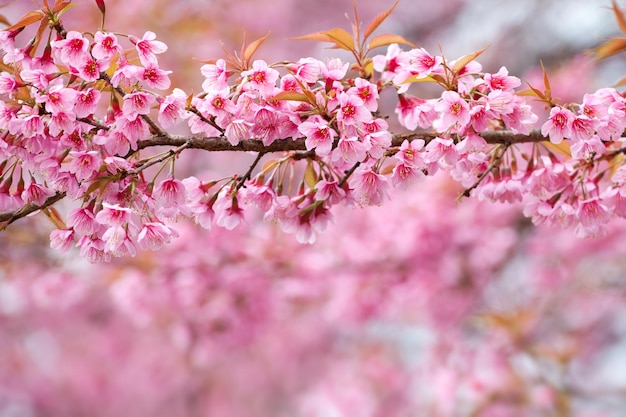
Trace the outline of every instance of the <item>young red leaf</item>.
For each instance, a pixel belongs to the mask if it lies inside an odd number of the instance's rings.
[[[261,38],[254,41],[244,49],[242,59],[244,63],[249,63],[252,57],[257,50],[268,37],[269,33],[267,34]]]
[[[475,59],[487,50],[487,49],[491,45],[489,45],[484,48],[480,50],[466,55],[458,59],[455,64],[452,70],[454,72],[453,73],[457,74],[470,62]]]
[[[615,0],[612,0],[612,8],[619,27],[622,32],[626,34],[626,17],[617,4]]]
[[[324,32],[316,32],[296,37],[289,39],[298,40],[309,40],[323,42],[329,42],[334,43],[333,39]]]
[[[543,62],[540,62],[543,73],[543,77],[545,90],[545,95],[549,98],[551,98],[551,88],[549,80],[547,73],[543,64]]]
[[[606,42],[594,49],[595,57],[596,60],[600,60],[609,57],[626,50],[626,38],[613,38],[606,41]]]
[[[58,0],[55,4],[54,8],[52,10],[53,13],[57,13],[65,8],[71,4],[71,0]]]
[[[37,10],[35,11],[31,11],[25,14],[20,18],[18,22],[11,26],[5,29],[5,30],[9,31],[25,27],[41,20],[45,17],[42,11]]]
[[[394,43],[403,44],[414,47],[416,47],[416,45],[402,37],[402,36],[390,34],[382,34],[376,36],[371,39],[368,45],[368,49],[371,50],[378,47],[390,45]]]
[[[0,15],[0,23],[1,23],[7,26],[10,26],[10,22],[8,21],[4,15]]]
[[[380,13],[369,23],[364,32],[364,40],[368,38],[380,25],[389,15],[395,8],[398,4],[400,0],[398,0],[388,9]]]

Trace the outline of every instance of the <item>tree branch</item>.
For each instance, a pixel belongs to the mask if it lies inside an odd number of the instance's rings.
[[[5,229],[10,224],[37,211],[51,206],[62,199],[66,196],[66,192],[57,192],[57,193],[49,197],[40,205],[30,203],[24,206],[17,210],[9,212],[0,213],[0,231]]]
[[[174,135],[155,135],[150,138],[138,142],[138,149],[143,149],[155,146],[180,146],[188,142],[188,149],[202,149],[208,151],[249,151],[267,153],[289,151],[306,151],[305,138],[289,138],[277,140],[266,146],[260,140],[252,139],[241,140],[237,145],[231,145],[225,137],[178,136]],[[549,140],[538,130],[533,130],[528,135],[518,134],[505,130],[500,131],[485,131],[480,134],[488,144],[501,144],[534,143]],[[421,132],[415,133],[394,134],[392,140],[392,146],[400,146],[404,140],[414,140],[421,139],[428,143],[441,135],[435,132]]]

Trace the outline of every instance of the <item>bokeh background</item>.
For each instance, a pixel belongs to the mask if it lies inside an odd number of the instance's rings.
[[[604,238],[580,240],[569,230],[550,230],[530,225],[518,207],[454,200],[461,189],[442,175],[397,192],[383,207],[345,208],[336,212],[334,224],[312,245],[301,245],[274,225],[259,222],[253,214],[236,231],[206,230],[180,221],[181,236],[163,251],[92,266],[74,251],[61,255],[49,249],[48,236],[53,226],[41,215],[30,216],[0,234],[0,417],[79,416],[434,416],[555,416],[626,417],[626,225],[615,221]],[[595,63],[587,51],[618,32],[608,0],[439,0],[403,0],[379,31],[399,34],[427,49],[451,59],[491,45],[480,59],[485,71],[496,71],[502,66],[532,85],[541,85],[540,59],[549,71],[555,96],[578,102],[584,93],[610,85],[626,74],[623,56]],[[317,44],[288,38],[334,27],[348,28],[352,1],[244,0],[107,0],[106,29],[140,36],[152,29],[170,48],[159,60],[163,68],[173,70],[172,83],[188,92],[201,91],[200,61],[218,58],[249,40],[272,33],[256,56],[270,62],[345,55]],[[65,28],[93,32],[101,19],[94,1],[85,0],[64,15]],[[242,163],[241,156],[225,154],[208,156],[198,152],[188,155],[187,172],[219,171]],[[34,0],[2,1],[0,12],[11,22],[38,4]],[[360,18],[365,22],[394,3],[386,0],[355,0]]]

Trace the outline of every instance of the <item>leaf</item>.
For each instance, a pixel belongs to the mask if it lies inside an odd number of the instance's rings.
[[[569,142],[564,140],[558,144],[555,144],[551,142],[547,141],[541,142],[543,145],[552,150],[569,158],[571,158],[571,152]]]
[[[404,83],[402,84],[407,83],[436,82],[438,81],[431,76],[426,76],[414,75],[401,82]]]
[[[626,85],[626,77],[625,77],[621,79],[613,86],[616,87],[620,87]]]
[[[249,63],[252,57],[257,50],[269,36],[270,35],[269,31],[266,35],[261,38],[254,41],[244,49],[242,56],[242,59],[244,63]]]
[[[262,167],[261,172],[264,173],[268,172],[276,167],[280,164],[279,160],[275,159],[271,159],[264,163]]]
[[[340,49],[344,49],[348,51],[354,51],[355,49],[353,37],[348,32],[343,29],[339,28],[335,28],[325,32],[323,32],[333,40]]]
[[[373,19],[366,28],[364,32],[364,39],[367,39],[380,25],[391,13],[399,3],[399,0],[398,0],[388,9],[380,13],[376,16]]]
[[[486,47],[478,51],[465,55],[457,60],[452,70],[454,74],[458,74],[466,65],[475,59],[483,53],[488,49],[490,45],[487,45]]]
[[[543,77],[545,90],[544,93],[547,97],[547,98],[551,98],[551,86],[548,77],[547,72],[544,67],[543,62],[540,62],[543,73]]]
[[[626,38],[613,38],[608,40],[604,43],[594,49],[595,57],[596,60],[600,60],[614,55],[625,50],[626,50]]]
[[[6,25],[6,26],[10,26],[10,22],[8,21],[4,15],[0,15],[0,23]]]
[[[310,189],[314,189],[318,181],[317,180],[317,174],[312,164],[309,162],[307,165],[304,175],[304,179],[305,183],[309,186]]]
[[[22,16],[17,23],[5,29],[5,30],[9,31],[25,27],[41,20],[44,18],[44,14],[41,11],[37,10],[35,11],[31,11]]]
[[[376,36],[371,39],[368,45],[368,49],[370,50],[378,47],[391,45],[391,44],[395,43],[408,45],[416,48],[416,45],[402,37],[402,36],[390,34],[382,34]]]
[[[52,12],[56,14],[57,13],[67,7],[71,4],[71,0],[58,0],[52,10]]]
[[[624,160],[625,160],[624,154],[620,153],[617,153],[611,160],[609,164],[610,168],[610,177],[612,178],[619,168],[624,164]]]
[[[271,97],[270,101],[283,101],[281,100],[290,101],[298,101],[310,103],[309,97],[306,94],[297,92],[289,91],[283,91]]]
[[[336,48],[352,51],[354,50],[354,42],[352,36],[348,32],[344,30],[339,28],[335,28],[328,31],[322,32],[316,32],[301,36],[290,39],[299,40],[310,40],[322,42],[327,42],[334,43]]]
[[[521,96],[529,96],[538,97],[544,99],[546,98],[544,94],[539,90],[531,86],[530,87],[529,89],[523,90],[516,92],[516,95]]]
[[[612,5],[613,11],[619,27],[622,32],[626,34],[626,18],[617,4],[615,0],[612,0]]]

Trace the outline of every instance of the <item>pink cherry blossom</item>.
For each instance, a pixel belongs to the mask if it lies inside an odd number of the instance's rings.
[[[326,121],[319,116],[313,116],[298,126],[298,131],[306,138],[305,143],[307,150],[311,150],[315,148],[316,154],[323,156],[330,154],[334,139],[338,134],[330,127]]]
[[[551,143],[558,144],[566,137],[571,137],[572,126],[575,116],[570,110],[557,106],[556,106],[551,109],[549,119],[543,125],[541,129],[542,135],[549,136]]]
[[[449,129],[454,128],[458,131],[464,129],[471,119],[469,108],[469,106],[466,101],[461,98],[457,92],[451,91],[446,91],[442,93],[441,100],[434,105],[435,110],[440,113],[440,117],[432,123],[435,128],[436,128],[438,132],[444,132]]]
[[[145,67],[157,67],[158,63],[156,55],[164,53],[167,49],[167,45],[165,43],[156,40],[156,34],[150,31],[146,31],[141,40],[134,37],[129,38],[133,44],[134,42],[141,64]]]

